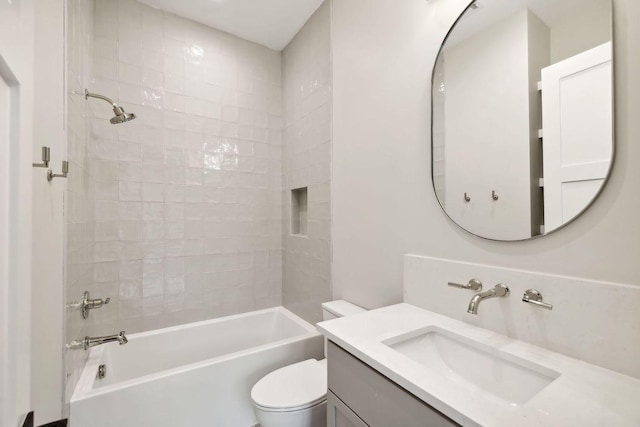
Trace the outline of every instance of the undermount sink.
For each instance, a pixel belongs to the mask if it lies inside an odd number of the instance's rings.
[[[511,355],[497,348],[486,345],[438,327],[428,327],[385,340],[383,343],[414,361],[468,389],[470,384],[511,403],[522,405],[561,375],[559,373],[524,359]]]

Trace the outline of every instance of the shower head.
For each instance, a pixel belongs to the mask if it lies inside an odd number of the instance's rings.
[[[127,122],[135,119],[136,115],[133,113],[126,113],[124,109],[118,105],[108,97],[97,94],[90,93],[89,91],[85,89],[85,99],[88,99],[90,97],[98,98],[110,103],[112,105],[115,116],[110,119],[111,124],[118,124]]]
[[[113,110],[116,115],[112,118],[110,120],[111,124],[118,124],[133,120],[137,117],[134,113],[126,113],[122,107],[116,106]]]

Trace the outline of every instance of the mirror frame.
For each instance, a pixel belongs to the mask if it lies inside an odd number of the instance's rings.
[[[602,184],[597,192],[590,201],[583,209],[568,221],[564,223],[560,226],[550,231],[523,239],[504,240],[483,236],[475,233],[465,228],[452,219],[439,197],[435,187],[434,172],[434,96],[433,96],[436,71],[436,67],[448,39],[466,13],[471,9],[476,0],[470,0],[468,4],[451,25],[439,47],[432,69],[430,91],[430,126],[431,182],[434,195],[441,209],[449,221],[465,232],[471,235],[488,241],[509,243],[514,242],[523,242],[540,239],[554,233],[559,230],[563,229],[574,222],[586,212],[597,201],[609,182],[616,159],[617,155],[616,144],[616,130],[617,126],[616,103],[616,96],[617,90],[615,75],[616,75],[615,34],[614,7],[613,0],[609,0],[610,4],[610,20],[612,51],[612,148],[610,163],[605,177]]]

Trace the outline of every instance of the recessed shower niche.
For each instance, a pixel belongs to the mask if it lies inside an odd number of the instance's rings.
[[[291,190],[291,235],[307,236],[308,232],[308,204],[307,187],[300,188]]]

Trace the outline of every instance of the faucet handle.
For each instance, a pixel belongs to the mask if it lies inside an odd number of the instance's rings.
[[[493,291],[494,291],[494,295],[498,297],[505,297],[510,295],[510,291],[507,285],[500,283],[499,283],[494,286]]]
[[[548,303],[543,302],[543,298],[541,293],[534,289],[529,289],[525,291],[523,296],[522,301],[528,303],[536,305],[552,311],[553,305]]]
[[[481,291],[482,289],[482,284],[480,280],[475,279],[471,279],[467,284],[460,284],[452,282],[448,282],[448,286],[457,287],[457,288],[473,290],[474,291]]]
[[[54,173],[53,170],[49,169],[47,173],[47,179],[50,183],[54,178],[67,178],[69,170],[69,162],[67,161],[62,161],[62,173],[58,174]]]
[[[100,299],[91,299],[88,291],[85,291],[83,295],[83,299],[80,304],[81,309],[83,318],[86,319],[89,317],[89,310],[99,308],[105,305],[110,303],[110,297],[108,297],[104,300]]]
[[[123,345],[128,343],[128,340],[125,334],[125,331],[120,331],[120,332],[118,335],[118,341],[120,345]]]

